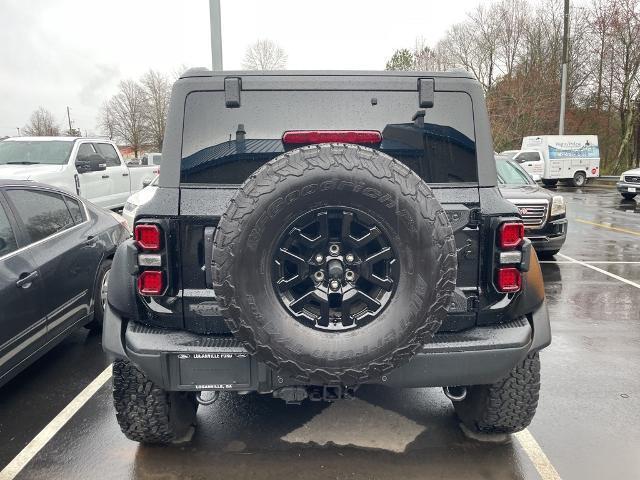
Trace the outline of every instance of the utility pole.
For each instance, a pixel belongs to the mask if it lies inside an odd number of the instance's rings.
[[[563,135],[564,133],[565,114],[566,102],[567,75],[567,67],[569,59],[568,57],[569,53],[569,0],[564,0],[564,23],[563,42],[562,65],[561,96],[559,127],[559,135]]]
[[[221,27],[221,19],[220,0],[209,0],[210,8],[210,26],[211,44],[212,66],[212,70],[217,71],[223,70],[222,50]]]
[[[70,110],[68,106],[66,107],[68,120],[69,130],[69,135],[73,134],[72,133],[72,124],[70,116]]]

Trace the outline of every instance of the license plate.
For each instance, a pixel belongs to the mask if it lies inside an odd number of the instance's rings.
[[[628,187],[628,192],[632,193],[636,193],[637,190],[636,187]]]

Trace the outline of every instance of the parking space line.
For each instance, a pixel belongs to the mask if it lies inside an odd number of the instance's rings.
[[[42,431],[38,433],[24,449],[0,472],[0,480],[13,480],[36,455],[55,435],[80,409],[111,377],[112,365],[110,365],[99,375],[66,406]]]
[[[640,236],[640,231],[631,230],[623,228],[610,226],[610,225],[603,224],[582,219],[576,217],[575,221],[586,224],[619,232]]]
[[[640,264],[640,261],[594,261],[586,260],[582,262],[593,265],[598,264],[610,265],[617,264]],[[543,260],[538,263],[545,264],[575,264],[575,261],[565,261],[547,260]]]
[[[640,289],[640,284],[632,281],[620,276],[607,271],[583,261],[577,260],[563,254],[558,253],[557,256],[565,259],[573,263],[581,265],[613,278],[622,282]]]
[[[560,476],[538,443],[528,429],[525,429],[521,431],[514,434],[514,435],[534,465],[542,480],[561,480]]]

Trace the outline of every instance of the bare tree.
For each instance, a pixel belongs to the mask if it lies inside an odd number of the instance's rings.
[[[633,135],[636,118],[640,113],[637,108],[640,97],[640,81],[639,77],[640,65],[640,0],[617,0],[615,5],[617,10],[612,23],[612,30],[616,42],[614,48],[618,64],[616,81],[618,88],[621,131],[620,135],[621,141],[616,161],[615,168],[620,165],[624,167],[631,166],[633,155]]]
[[[29,136],[55,136],[60,135],[60,127],[51,112],[50,112],[41,106],[33,112],[32,112],[29,123],[22,129],[24,135]]]
[[[111,106],[109,101],[105,101],[100,108],[98,120],[98,126],[102,133],[108,136],[109,139],[113,140],[116,134],[115,129],[115,121]]]
[[[148,139],[148,128],[146,124],[146,95],[142,86],[133,80],[120,81],[119,88],[119,92],[108,102],[108,108],[113,119],[113,130],[116,138],[130,146],[133,150],[136,158]]]
[[[259,40],[247,48],[242,65],[245,70],[279,70],[286,69],[287,63],[287,55],[285,51],[274,42],[268,39]]]
[[[153,144],[157,151],[161,151],[163,142],[171,91],[171,85],[166,75],[150,69],[142,78],[141,82],[145,95],[145,121],[147,126],[150,142]]]

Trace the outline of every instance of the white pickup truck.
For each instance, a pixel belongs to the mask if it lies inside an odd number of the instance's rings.
[[[145,180],[151,181],[159,171],[159,166],[127,166],[123,160],[117,147],[112,141],[98,138],[56,137],[13,137],[0,142],[0,179],[31,180],[55,186],[77,194],[104,208],[117,209],[122,208],[128,197],[142,188]]]

